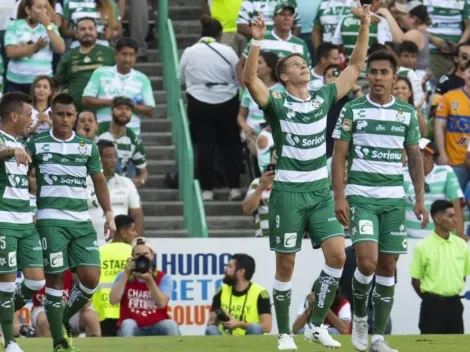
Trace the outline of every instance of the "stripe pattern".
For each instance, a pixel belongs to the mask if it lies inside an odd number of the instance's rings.
[[[269,199],[271,192],[271,187],[262,192],[259,206],[255,214],[255,237],[269,236],[268,212]],[[260,183],[260,178],[255,178],[252,182],[249,187],[245,199],[250,198],[255,192]]]
[[[356,0],[322,0],[314,20],[314,25],[321,25],[322,29],[322,34],[323,42],[327,42],[331,43],[337,26],[339,22],[342,17],[350,14],[352,8],[356,6]]]

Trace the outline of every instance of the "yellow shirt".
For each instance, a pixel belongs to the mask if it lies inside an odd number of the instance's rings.
[[[430,293],[445,296],[452,296],[459,295],[464,287],[464,278],[470,274],[470,259],[469,248],[464,240],[453,234],[446,240],[439,236],[433,231],[428,237],[417,243],[414,249],[414,253],[410,267],[410,276],[415,279],[421,280],[420,288],[423,293]]]
[[[212,17],[220,21],[223,27],[223,32],[228,33],[237,31],[237,25],[236,23],[240,9],[243,0],[208,0],[211,7],[211,13]]]

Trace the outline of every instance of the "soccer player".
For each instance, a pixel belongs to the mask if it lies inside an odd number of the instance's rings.
[[[336,341],[329,335],[327,327],[323,323],[331,304],[342,273],[345,257],[343,228],[335,217],[333,200],[329,189],[330,183],[326,163],[326,126],[327,114],[332,105],[351,90],[365,64],[369,36],[370,10],[368,5],[361,7],[359,0],[357,2],[361,24],[356,48],[353,53],[350,64],[341,74],[335,83],[329,84],[314,92],[307,91],[310,78],[309,68],[301,55],[293,54],[280,60],[276,72],[281,82],[286,88],[287,93],[271,92],[257,77],[258,56],[266,30],[263,18],[259,17],[252,25],[252,45],[243,74],[243,79],[252,97],[264,112],[266,118],[272,129],[278,161],[270,200],[268,217],[271,250],[276,251],[276,272],[273,288],[273,296],[279,333],[278,342],[278,350],[292,350],[297,348],[291,335],[289,315],[291,296],[291,278],[293,273],[296,253],[300,250],[304,232],[308,231],[314,248],[322,248],[326,263],[315,287],[315,305],[304,335],[308,340],[317,342],[326,347],[341,347],[340,343]]]
[[[42,240],[46,282],[44,306],[49,323],[55,352],[66,351],[78,351],[72,347],[69,319],[88,302],[97,287],[100,277],[100,261],[97,237],[91,222],[87,205],[86,176],[90,175],[93,181],[98,201],[106,215],[105,234],[113,235],[115,230],[114,217],[111,209],[110,198],[106,180],[103,174],[98,150],[94,142],[87,138],[75,134],[73,130],[77,116],[72,96],[60,93],[53,101],[51,109],[52,130],[31,136],[27,143],[27,149],[32,158],[32,163],[36,170],[37,186],[37,228]],[[70,268],[78,274],[79,281],[73,288],[63,313],[62,304],[64,272]]]
[[[345,226],[349,225],[353,244],[357,259],[357,267],[352,281],[354,306],[352,338],[353,347],[358,351],[365,351],[369,348],[367,314],[367,303],[374,273],[376,274],[376,283],[373,295],[374,313],[374,321],[371,352],[397,352],[397,350],[389,348],[383,337],[393,304],[396,266],[399,255],[407,253],[407,233],[405,229],[405,195],[403,186],[402,161],[402,152],[405,147],[408,160],[409,169],[416,195],[414,213],[422,222],[423,229],[427,224],[429,216],[424,206],[424,175],[421,155],[418,143],[420,138],[417,116],[413,106],[397,99],[392,96],[392,87],[397,78],[397,63],[395,57],[387,52],[379,51],[368,57],[367,78],[370,88],[370,94],[347,103],[342,110],[333,135],[335,142],[332,165],[332,174],[335,203],[335,212],[338,220]],[[348,175],[346,191],[344,189],[345,161],[348,160]]]
[[[43,266],[41,242],[33,221],[33,217],[30,211],[30,201],[27,172],[31,158],[25,150],[20,139],[26,136],[32,123],[32,110],[29,96],[24,93],[6,93],[0,103],[0,115],[1,119],[0,128],[0,190],[1,194],[0,199],[0,323],[4,336],[6,352],[23,352],[15,341],[13,323],[14,312],[25,304],[25,300],[31,299],[45,284]],[[22,269],[25,279],[17,291],[15,296],[17,269]]]

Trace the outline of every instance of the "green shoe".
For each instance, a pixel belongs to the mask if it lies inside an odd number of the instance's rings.
[[[63,323],[62,328],[63,326],[63,334],[66,341],[67,341],[68,345],[72,346],[72,342],[71,325],[68,323]]]
[[[79,352],[79,350],[71,346],[66,339],[65,339],[61,341],[55,344],[54,343],[53,352]]]

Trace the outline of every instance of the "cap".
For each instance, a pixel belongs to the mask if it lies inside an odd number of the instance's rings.
[[[291,9],[294,14],[296,10],[295,7],[287,2],[283,2],[276,5],[274,11],[274,15],[272,16],[275,16],[280,13],[285,9],[287,8]]]
[[[120,96],[122,97],[115,97],[113,100],[112,104],[112,108],[113,108],[119,105],[126,105],[132,108],[133,110],[134,105],[133,101],[130,99],[126,97]]]
[[[138,237],[134,239],[132,243],[132,248],[133,248],[138,245],[144,245],[151,249],[154,253],[154,251],[149,241],[149,240],[144,237]]]
[[[420,150],[429,152],[430,153],[437,156],[439,154],[437,149],[434,143],[430,140],[426,138],[421,138],[419,141],[419,146]]]

